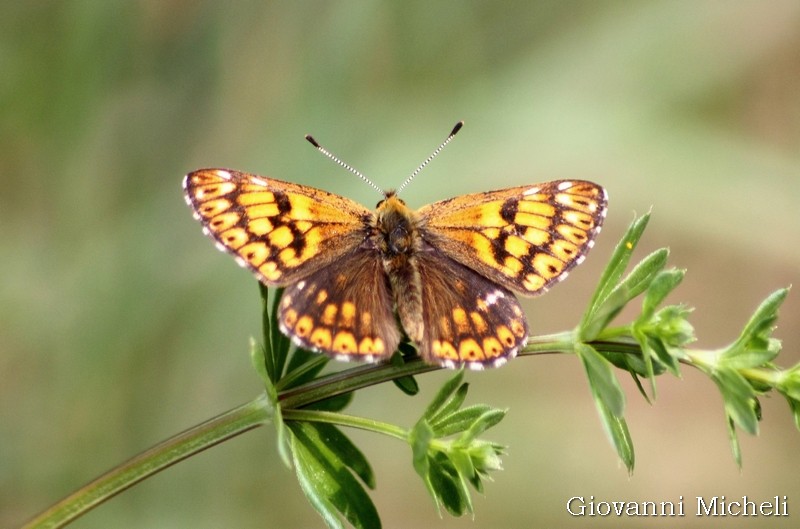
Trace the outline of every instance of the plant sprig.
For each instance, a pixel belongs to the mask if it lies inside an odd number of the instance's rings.
[[[251,360],[266,389],[258,398],[168,439],[91,482],[31,520],[25,528],[61,527],[127,488],[181,460],[267,422],[275,426],[277,452],[286,465],[294,469],[301,489],[329,527],[343,527],[345,521],[357,528],[380,527],[380,517],[366,490],[376,488],[376,478],[366,457],[341,428],[356,428],[391,437],[408,445],[411,463],[437,506],[456,516],[472,512],[471,488],[482,493],[484,479],[501,468],[504,446],[481,437],[505,417],[507,411],[484,404],[465,405],[468,387],[460,370],[444,384],[413,426],[407,427],[343,413],[359,389],[392,380],[407,395],[416,395],[420,387],[415,376],[440,368],[423,363],[410,344],[403,344],[390,362],[374,365],[359,365],[335,372],[324,372],[328,358],[295,347],[278,329],[276,308],[282,292],[260,286],[263,305],[263,334],[261,342],[251,341]],[[760,418],[759,397],[774,390],[786,398],[796,426],[800,430],[800,364],[783,370],[774,363],[781,349],[780,341],[772,336],[777,313],[789,290],[780,288],[765,299],[730,346],[714,350],[689,349],[696,336],[688,318],[692,311],[684,305],[662,305],[667,296],[679,286],[685,271],[666,267],[669,250],[660,249],[647,256],[624,275],[649,219],[649,214],[635,218],[616,248],[578,325],[573,330],[551,335],[531,337],[519,356],[553,353],[575,353],[582,365],[603,426],[620,459],[631,473],[635,459],[632,439],[624,415],[626,399],[614,370],[627,371],[646,400],[656,399],[656,377],[668,373],[679,377],[681,365],[694,367],[712,379],[722,395],[734,461],[742,466],[736,427],[756,435]],[[628,324],[612,325],[623,308],[641,297],[640,313]],[[649,391],[640,379],[647,379]]]

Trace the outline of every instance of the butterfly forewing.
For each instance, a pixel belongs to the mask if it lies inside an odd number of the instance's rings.
[[[264,282],[271,285],[285,285],[293,283],[336,260],[354,249],[363,239],[367,221],[373,216],[369,210],[348,199],[317,189],[227,169],[203,169],[188,174],[184,181],[185,198],[205,227],[204,231],[216,240],[220,247],[233,255],[241,265],[250,269]]]
[[[489,279],[508,288],[530,294],[543,292],[554,283],[564,279],[569,271],[583,260],[587,251],[591,248],[605,216],[607,201],[605,190],[596,184],[585,181],[554,181],[535,185],[460,196],[425,206],[419,210],[426,239],[437,249]]]

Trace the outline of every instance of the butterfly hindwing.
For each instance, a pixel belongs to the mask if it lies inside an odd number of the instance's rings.
[[[185,198],[205,227],[204,231],[214,239],[220,248],[232,254],[241,265],[250,269],[265,283],[271,285],[288,285],[325,266],[355,248],[363,238],[364,225],[372,215],[370,211],[349,199],[307,186],[299,185],[227,169],[202,169],[188,174],[184,181]]]
[[[524,314],[516,298],[508,289],[496,284],[467,267],[435,251],[424,251],[419,254],[417,261],[421,283],[422,311],[421,317],[424,323],[423,338],[419,344],[420,353],[426,361],[449,367],[465,365],[471,368],[495,367],[501,365],[514,356],[526,342],[528,330]]]
[[[565,278],[568,272],[583,260],[587,251],[592,247],[606,213],[607,196],[603,188],[591,182],[574,180],[552,182],[460,196],[428,205],[418,210],[424,229],[424,236],[434,247],[489,279],[508,288],[528,294],[543,292],[552,284]]]
[[[400,334],[393,314],[393,303],[378,254],[372,249],[360,248],[286,288],[279,306],[279,320],[282,331],[291,337],[301,347],[322,352],[340,359],[359,359],[373,361],[389,358],[400,342]]]

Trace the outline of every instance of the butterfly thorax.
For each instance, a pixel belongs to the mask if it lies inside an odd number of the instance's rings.
[[[387,192],[386,198],[378,204],[375,226],[375,243],[379,251],[384,271],[389,282],[394,299],[397,313],[404,329],[411,339],[419,342],[423,336],[421,282],[415,254],[421,249],[422,241],[419,230],[419,220],[417,214],[391,192]]]
[[[412,255],[418,248],[419,239],[418,232],[418,223],[416,215],[405,203],[388,191],[387,198],[379,203],[377,213],[377,228],[382,239],[379,243],[379,247],[384,256]]]

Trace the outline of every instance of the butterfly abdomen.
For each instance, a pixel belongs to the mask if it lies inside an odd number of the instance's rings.
[[[422,317],[422,284],[416,254],[421,246],[417,216],[403,202],[391,194],[379,206],[376,221],[376,230],[377,246],[379,250],[384,271],[389,281],[395,304],[397,314],[406,333],[417,344],[422,340],[424,329]]]

